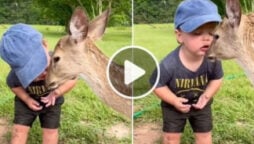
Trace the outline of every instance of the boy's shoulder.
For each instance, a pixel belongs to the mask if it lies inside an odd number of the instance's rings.
[[[212,60],[206,57],[205,59],[205,63],[209,66],[207,67],[214,67],[218,65],[221,65],[221,61],[217,59],[212,59]]]
[[[21,84],[17,76],[13,70],[10,70],[10,72],[8,74],[6,81],[7,84],[10,88],[17,87],[21,86]]]
[[[16,74],[14,70],[11,70],[8,75],[7,77],[7,81],[6,79],[7,84],[10,88],[19,87],[21,86],[22,88],[22,85]],[[38,81],[32,81],[28,86],[28,87],[31,86],[37,85],[37,86],[41,85],[45,85],[45,80],[42,80]]]
[[[166,68],[171,68],[171,67],[175,68],[175,65],[176,67],[179,63],[179,59],[178,61],[179,57],[179,48],[177,48],[171,52],[165,57],[163,59],[161,62],[161,66],[162,65]]]

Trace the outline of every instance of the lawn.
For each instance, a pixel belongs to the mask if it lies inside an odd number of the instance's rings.
[[[229,60],[227,61],[223,61],[224,76],[223,85],[219,91],[214,98],[214,102],[212,107],[213,111],[213,121],[214,125],[213,134],[213,140],[214,144],[250,144],[254,142],[254,91],[253,87],[245,75],[243,71],[234,60]],[[173,25],[169,24],[154,24],[150,25],[136,25],[134,29],[135,33],[134,41],[135,45],[139,45],[144,47],[151,51],[157,58],[160,61],[164,57],[177,46],[177,43],[174,36],[174,30]],[[150,122],[155,123],[162,125],[161,112],[159,104],[159,99],[152,94],[142,99],[135,100],[134,107],[136,116],[134,122],[134,127]],[[182,138],[182,144],[187,144],[194,143],[192,132],[188,124]]]
[[[96,144],[100,143],[107,144],[127,144],[131,143],[131,133],[119,138],[118,139],[111,128],[120,124],[124,126],[124,127],[131,128],[131,122],[123,117],[100,101],[99,99],[85,83],[81,78],[75,87],[72,91],[65,95],[65,102],[62,107],[62,112],[60,132],[60,144]],[[98,47],[109,56],[118,49],[127,45],[130,45],[131,41],[131,29],[127,27],[116,27],[112,28],[107,28],[103,39],[98,42]],[[7,75],[10,69],[6,63],[2,60],[0,60],[0,68],[1,66],[0,75],[0,118],[6,120],[11,129],[13,115],[13,95],[5,83]],[[48,42],[51,51],[60,37],[64,35],[64,28],[59,26],[48,26],[36,25],[35,28],[43,33],[44,37]],[[41,144],[41,131],[38,120],[36,121],[31,129],[28,144]],[[10,25],[0,25],[0,38],[5,31]],[[4,135],[4,139],[10,140],[11,135],[10,130]]]

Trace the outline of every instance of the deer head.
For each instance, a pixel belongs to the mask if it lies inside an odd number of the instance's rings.
[[[98,53],[101,53],[93,42],[96,40],[101,38],[105,30],[106,25],[109,14],[109,10],[107,10],[99,16],[89,23],[89,19],[88,18],[81,8],[77,8],[74,12],[71,18],[69,25],[68,35],[61,38],[58,42],[53,53],[49,70],[47,77],[47,81],[46,83],[49,88],[56,88],[67,80],[73,79],[77,77],[81,73],[85,71],[82,69],[89,69],[96,64],[96,60],[93,56]]]
[[[238,57],[241,50],[242,45],[239,34],[239,27],[241,20],[241,11],[240,2],[237,0],[227,0],[226,3],[226,16],[223,20],[218,26],[214,34],[218,36],[218,39],[214,41],[212,45],[208,54],[209,57],[213,57],[221,59],[229,59],[236,58]]]
[[[65,36],[60,39],[57,44],[53,53],[51,61],[46,79],[46,84],[50,90],[56,88],[63,83],[68,80],[76,78],[80,73],[82,77],[97,96],[105,103],[117,111],[123,114],[129,118],[131,118],[132,111],[131,110],[132,103],[130,100],[123,98],[119,96],[113,91],[108,83],[106,75],[106,71],[109,59],[98,49],[94,43],[94,41],[102,37],[105,30],[106,25],[109,14],[109,10],[107,10],[97,17],[93,21],[89,22],[88,18],[81,8],[77,8],[74,12],[71,18],[69,26],[69,33]],[[111,64],[111,74],[114,80],[113,80],[122,91],[131,94],[131,87],[124,85],[122,81],[124,73],[123,67],[119,66],[116,64]]]

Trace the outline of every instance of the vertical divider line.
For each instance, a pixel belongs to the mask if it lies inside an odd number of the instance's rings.
[[[131,44],[133,47],[134,43],[134,0],[132,0],[131,9],[132,10],[131,17]]]
[[[131,17],[131,45],[134,46],[134,0],[132,0],[131,5],[131,12],[132,10]],[[134,111],[134,99],[132,98],[131,101],[132,99],[132,107],[130,108],[132,108],[131,112],[132,110],[131,123],[131,138],[132,144],[134,143],[134,121],[133,117]],[[133,47],[132,50],[132,62],[134,62],[133,51]],[[134,93],[133,84],[132,87],[132,97],[133,97]]]

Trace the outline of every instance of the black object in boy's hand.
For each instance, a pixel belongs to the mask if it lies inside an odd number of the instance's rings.
[[[34,97],[34,98],[40,105],[40,107],[41,105],[44,109],[46,105],[46,103],[44,103],[41,101],[41,97],[45,97],[48,96],[50,91],[48,91],[44,93],[39,96]]]
[[[188,101],[183,103],[183,104],[187,104],[191,105],[192,104],[196,104],[198,102],[198,98],[190,98],[192,99],[188,99]]]
[[[44,107],[43,108],[47,105],[41,101],[41,97],[37,97],[33,99],[36,100],[39,104],[40,106]]]
[[[187,104],[191,105],[192,104],[196,104],[198,101],[200,95],[195,94],[191,93],[192,94],[189,94],[183,97],[184,98],[188,99],[188,101],[183,103],[183,104]]]

